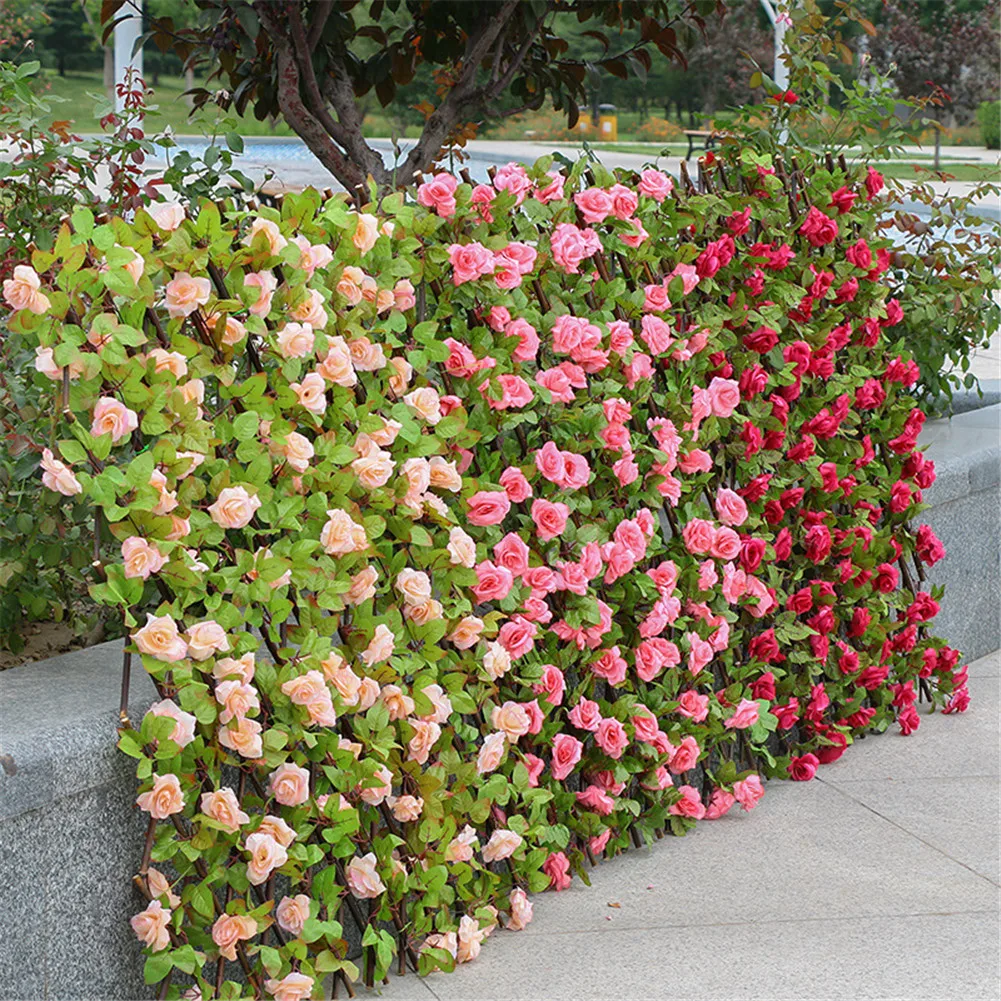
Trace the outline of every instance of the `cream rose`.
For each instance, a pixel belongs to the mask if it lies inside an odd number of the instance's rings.
[[[185,218],[185,210],[182,204],[178,202],[165,202],[150,206],[149,214],[158,227],[166,232],[177,230]]]
[[[165,302],[168,314],[171,318],[187,317],[201,306],[207,303],[211,293],[211,282],[206,278],[194,278],[187,272],[178,272],[172,280],[165,286]]]
[[[131,926],[138,940],[155,952],[165,949],[170,945],[169,924],[172,914],[171,910],[164,908],[160,900],[152,900],[145,910],[133,916],[130,920]]]
[[[213,620],[208,620],[193,625],[186,631],[186,637],[189,656],[198,661],[206,660],[217,652],[227,652],[230,648],[229,641],[224,629]]]
[[[484,620],[474,616],[465,616],[458,623],[449,635],[450,640],[459,650],[466,650],[475,646],[485,626]]]
[[[382,894],[386,888],[379,876],[377,870],[377,860],[374,853],[369,853],[361,857],[354,857],[346,868],[346,879],[349,889],[353,896],[360,899],[372,899]]]
[[[285,325],[278,335],[277,342],[279,352],[285,359],[302,358],[312,353],[315,339],[311,326],[307,324],[301,324],[292,322]]]
[[[276,800],[283,805],[291,807],[301,805],[309,798],[309,773],[306,769],[292,763],[286,762],[281,765],[269,775],[269,787]]]
[[[237,959],[236,950],[239,941],[252,939],[257,933],[257,923],[255,919],[246,915],[236,915],[222,914],[214,923],[212,929],[212,939],[219,949],[221,955],[232,962]]]
[[[305,894],[300,894],[293,897],[285,896],[279,903],[275,912],[277,922],[283,930],[296,937],[301,934],[305,923],[310,915],[310,897]]]
[[[184,659],[187,654],[187,644],[179,634],[175,621],[169,616],[155,617],[147,612],[147,623],[131,636],[140,652],[166,662],[176,662]]]
[[[122,555],[124,563],[125,577],[147,579],[152,575],[159,572],[168,560],[157,548],[141,537],[131,536],[122,543]]]
[[[474,541],[462,528],[455,526],[450,530],[447,548],[450,556],[450,560],[453,565],[459,565],[471,568],[476,564],[476,546]]]
[[[421,387],[407,394],[403,399],[405,404],[420,418],[433,426],[441,420],[440,399],[437,391],[430,387]]]
[[[364,527],[354,521],[347,512],[339,509],[327,510],[328,520],[320,533],[320,541],[327,555],[343,555],[364,550],[369,546]]]
[[[203,814],[220,824],[226,831],[233,833],[240,829],[241,825],[249,823],[250,817],[240,809],[239,801],[231,788],[224,787],[213,792],[202,794],[200,798],[200,809]]]
[[[136,414],[119,401],[110,397],[101,397],[96,405],[93,414],[91,432],[96,438],[108,432],[114,443],[118,443],[121,439],[129,435],[138,428],[138,418]]]
[[[246,849],[250,854],[251,858],[247,865],[247,878],[254,885],[259,885],[267,880],[273,870],[281,867],[287,860],[287,850],[270,835],[257,831],[246,838]]]
[[[395,646],[395,636],[391,629],[384,624],[379,624],[376,628],[373,637],[365,651],[361,653],[361,658],[367,667],[371,667],[380,662],[388,659],[393,653]]]
[[[207,509],[214,523],[225,529],[239,529],[248,525],[261,505],[260,497],[250,494],[243,485],[225,487],[219,494],[217,500]]]
[[[482,855],[485,863],[491,863],[509,858],[523,842],[523,838],[515,832],[507,829],[497,829],[492,834],[489,841],[483,850]]]
[[[13,277],[3,282],[3,295],[5,300],[12,309],[19,310],[25,309],[37,315],[43,315],[50,307],[50,301],[46,295],[40,291],[40,278],[33,268],[27,265],[18,265],[14,268]]]

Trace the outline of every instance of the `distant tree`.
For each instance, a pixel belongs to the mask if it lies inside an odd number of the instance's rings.
[[[702,25],[704,16],[724,6],[721,0],[539,0],[372,0],[199,0],[201,18],[197,28],[180,28],[170,17],[150,18],[150,34],[160,47],[174,49],[189,66],[202,66],[225,87],[197,93],[196,105],[216,102],[242,113],[251,108],[260,120],[279,113],[333,175],[350,189],[370,176],[381,186],[408,183],[416,171],[429,169],[444,148],[463,142],[483,120],[540,108],[547,100],[566,113],[571,128],[588,97],[587,80],[591,72],[608,73],[623,79],[650,71],[653,50],[672,60],[684,62],[677,32],[686,24]],[[371,92],[383,107],[391,105],[400,89],[415,81],[422,66],[431,72],[436,92],[420,104],[425,119],[419,139],[397,168],[388,171],[379,152],[363,140],[363,102]],[[577,55],[560,26],[562,14],[571,14],[600,43],[602,55],[592,61]],[[124,12],[125,0],[105,0],[101,16],[107,31]]]
[[[0,58],[6,61],[19,61],[22,57],[33,58],[33,36],[47,23],[47,17],[41,6],[34,0],[0,0]]]
[[[100,63],[97,44],[93,34],[87,26],[86,19],[80,0],[48,0],[37,5],[47,17],[47,23],[39,29],[36,36],[45,57],[42,64],[53,63],[60,76],[65,76],[67,70],[96,68]]]
[[[970,121],[980,102],[997,96],[1001,69],[1001,52],[998,33],[999,3],[995,0],[985,3],[974,0],[891,0],[882,8],[877,35],[869,45],[873,61],[881,70],[890,72],[902,96],[909,98],[930,98],[943,108],[942,118],[948,123]]]

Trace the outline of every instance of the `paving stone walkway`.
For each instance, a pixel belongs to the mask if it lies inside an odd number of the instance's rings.
[[[496,932],[485,944],[479,959],[447,976],[393,978],[380,995],[392,1001],[553,1001],[790,999],[908,999],[995,1001],[1001,996],[999,957],[999,653],[970,665],[971,708],[965,715],[923,717],[920,731],[907,739],[894,732],[866,739],[809,783],[773,782],[753,814],[734,812],[716,823],[701,823],[687,838],[666,838],[650,849],[634,850],[593,870],[591,889],[576,882],[570,891],[536,895],[533,925],[521,933]]]

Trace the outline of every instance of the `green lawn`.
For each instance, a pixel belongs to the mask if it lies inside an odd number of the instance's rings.
[[[942,160],[941,171],[950,179],[961,181],[988,181],[996,183],[1001,181],[1001,169],[996,165],[985,164],[975,165],[964,163],[952,163]],[[939,181],[939,175],[925,164],[917,165],[907,162],[897,162],[882,165],[878,167],[885,176],[904,180]]]

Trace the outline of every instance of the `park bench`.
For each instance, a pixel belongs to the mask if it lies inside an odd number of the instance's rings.
[[[684,130],[684,134],[688,141],[688,150],[685,159],[690,159],[694,151],[694,144],[696,139],[704,139],[704,148],[707,150],[715,143],[718,132],[711,130]]]

